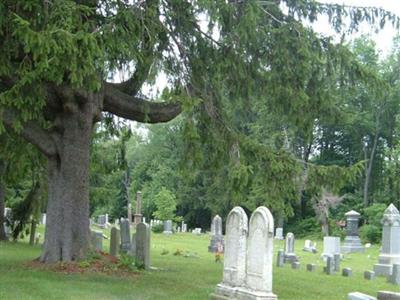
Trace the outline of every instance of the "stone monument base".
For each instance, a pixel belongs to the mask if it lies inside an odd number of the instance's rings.
[[[292,253],[285,253],[284,256],[284,262],[286,263],[290,263],[297,262],[298,260],[298,256],[297,258],[296,254]]]
[[[222,236],[212,236],[210,243],[210,244],[208,247],[208,252],[214,253],[218,252],[219,248],[222,248],[222,253],[224,249],[224,240]]]
[[[348,253],[359,252],[364,253],[365,249],[361,242],[360,238],[357,236],[347,236],[345,239],[344,244],[342,247],[342,252],[344,253]]]
[[[167,235],[171,235],[174,233],[171,231],[163,231],[163,234]]]
[[[271,292],[267,292],[251,290],[241,287],[233,287],[227,286],[223,284],[218,284],[214,293],[210,294],[210,299],[221,300],[278,300],[277,296]]]
[[[392,270],[393,266],[389,264],[375,264],[373,269],[374,271],[376,276],[390,276],[392,274]]]

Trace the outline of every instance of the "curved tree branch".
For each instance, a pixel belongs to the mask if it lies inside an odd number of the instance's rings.
[[[122,92],[111,84],[105,83],[104,105],[103,110],[124,118],[136,121],[148,123],[156,123],[167,122],[171,120],[181,113],[181,105],[178,103],[162,103],[152,102],[136,97],[130,96]]]
[[[56,156],[57,150],[56,145],[49,132],[41,127],[35,121],[29,121],[24,123],[22,129],[20,133],[26,140],[36,146],[39,150],[41,152],[48,157]],[[8,131],[14,131],[14,123],[17,118],[14,112],[7,110],[3,112],[3,113],[0,119],[3,123],[5,127]]]

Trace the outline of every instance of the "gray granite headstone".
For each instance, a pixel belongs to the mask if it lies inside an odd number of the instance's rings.
[[[376,298],[359,292],[353,292],[348,294],[348,300],[376,300]]]
[[[324,236],[323,245],[323,251],[322,256],[324,259],[325,261],[328,256],[332,256],[332,258],[334,254],[340,254],[340,237],[336,237],[329,236],[325,237]]]
[[[353,211],[350,211],[345,214],[346,220],[346,236],[342,250],[345,253],[360,252],[364,252],[365,249],[361,242],[360,238],[359,237],[359,226],[358,226],[360,215],[358,212],[351,210]]]
[[[101,232],[95,231],[91,231],[91,239],[92,245],[96,251],[102,251],[103,233]]]
[[[392,269],[392,273],[389,277],[388,275],[388,282],[389,282],[396,285],[400,285],[400,264],[394,264]]]
[[[377,299],[380,300],[400,300],[400,292],[384,291],[378,291]]]
[[[300,262],[296,261],[293,261],[291,265],[292,269],[300,269]]]
[[[138,223],[136,229],[136,258],[139,263],[143,265],[146,270],[150,270],[150,228],[148,224],[144,223]]]
[[[121,218],[120,224],[121,244],[121,251],[127,253],[131,251],[131,242],[130,227],[130,223],[128,219]]]
[[[172,220],[168,220],[164,221],[164,229],[163,233],[168,235],[173,233],[172,228]]]
[[[392,268],[393,264],[400,264],[400,215],[398,209],[392,204],[390,204],[384,213],[382,221],[383,226],[382,239],[382,248],[381,252],[379,256],[378,263],[374,265],[374,270],[377,276],[387,276],[392,274]]]
[[[277,257],[277,267],[283,267],[284,265],[284,251],[285,250],[282,249],[278,250]]]
[[[131,248],[129,254],[132,254],[130,255],[135,256],[136,250],[136,233],[134,233],[132,234],[131,243]]]
[[[111,229],[110,236],[110,255],[115,256],[119,255],[118,254],[120,243],[120,235],[119,231],[116,227],[112,227]]]
[[[375,278],[375,272],[373,271],[365,271],[364,274],[364,279],[370,280],[374,280]]]
[[[222,233],[222,220],[220,216],[216,215],[213,219],[211,226],[211,237],[210,244],[208,247],[208,251],[213,253],[218,252],[223,252],[224,242],[223,236]]]
[[[314,264],[307,264],[306,269],[307,267],[307,271],[311,272],[315,272],[316,270],[316,265]]]
[[[334,257],[334,270],[335,272],[339,272],[340,270],[341,255],[339,254],[334,254],[333,259]]]
[[[284,239],[283,234],[283,228],[279,227],[277,229],[276,227],[275,239],[282,240]]]
[[[330,256],[328,256],[326,261],[326,265],[325,270],[326,274],[330,275],[334,273],[334,258]]]
[[[352,275],[352,269],[350,268],[344,268],[342,271],[342,275],[345,277],[351,277]]]
[[[285,241],[285,262],[291,263],[298,260],[298,259],[295,253],[294,252],[294,248],[295,238],[293,233],[289,232],[290,233],[287,233]]]

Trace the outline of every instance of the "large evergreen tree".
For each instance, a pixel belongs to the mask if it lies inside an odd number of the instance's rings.
[[[48,162],[48,189],[47,228],[41,261],[48,262],[76,260],[84,256],[89,246],[89,166],[91,141],[94,125],[104,116],[109,119],[112,115],[147,123],[167,122],[179,114],[183,103],[188,107],[199,99],[202,104],[194,112],[200,118],[188,119],[194,126],[212,125],[217,136],[226,138],[226,148],[234,159],[231,165],[240,167],[239,153],[244,144],[242,138],[249,130],[240,126],[240,118],[253,113],[252,103],[262,111],[280,112],[296,125],[309,128],[310,122],[323,105],[321,101],[326,94],[306,91],[311,84],[329,85],[331,71],[347,74],[359,72],[347,59],[347,52],[331,44],[329,39],[319,39],[313,32],[302,25],[299,19],[306,18],[313,22],[319,12],[329,14],[335,28],[340,29],[346,10],[338,6],[320,5],[312,1],[284,1],[289,9],[287,15],[281,10],[280,1],[213,1],[154,0],[136,1],[112,0],[47,1],[31,0],[22,1],[5,0],[0,3],[0,95],[1,120],[7,130],[16,130],[43,153]],[[140,92],[144,82],[151,81],[161,69],[169,76],[172,90],[163,97],[176,102],[164,103],[151,101],[142,97]],[[389,15],[379,10],[356,9],[351,11],[352,28],[363,20],[386,19]],[[131,69],[129,80],[118,84],[106,82],[109,73],[118,69]],[[275,155],[265,156],[264,165],[256,170],[261,173],[273,158],[276,163],[282,159]],[[241,169],[231,183],[243,180]],[[224,154],[217,145],[209,148],[217,154]],[[260,192],[265,188],[265,181],[259,181]],[[258,194],[253,197],[254,204],[259,203]],[[250,152],[256,153],[256,145],[251,145]],[[235,134],[229,129],[235,127]],[[274,170],[267,175],[274,176]],[[275,190],[269,189],[271,196]]]

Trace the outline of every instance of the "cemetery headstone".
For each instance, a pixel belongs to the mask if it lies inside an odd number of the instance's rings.
[[[41,224],[46,225],[46,220],[47,216],[46,213],[42,213],[41,216]]]
[[[314,243],[310,240],[305,240],[304,247],[303,246],[303,251],[314,253],[318,252],[317,251]]]
[[[329,256],[333,257],[334,254],[340,254],[340,237],[335,237],[327,236],[329,237],[324,237],[323,246],[323,251],[322,256],[324,259],[324,260]]]
[[[287,233],[285,241],[285,262],[291,263],[298,260],[298,259],[295,253],[294,252],[294,248],[295,238],[293,233],[289,232],[290,233]]]
[[[104,215],[100,215],[98,216],[97,225],[101,228],[105,228],[106,226],[106,216]]]
[[[142,204],[142,195],[140,191],[138,191],[136,195],[136,211],[134,217],[134,224],[136,224],[136,225],[142,222],[142,216],[141,212]]]
[[[375,272],[373,271],[365,271],[364,274],[364,279],[369,280],[374,280],[375,278]]]
[[[314,264],[307,264],[306,267],[307,271],[311,272],[315,272],[316,270],[316,265]]]
[[[392,268],[393,264],[400,264],[400,215],[398,209],[392,204],[390,204],[384,213],[382,221],[383,226],[382,239],[382,247],[381,252],[378,259],[378,263],[374,265],[374,270],[377,276],[388,276],[392,274]]]
[[[131,248],[129,254],[133,256],[135,256],[136,252],[136,232],[132,234],[131,243]]]
[[[140,265],[141,263],[143,267],[145,268],[143,269],[149,270],[150,268],[150,228],[148,224],[144,223],[139,223],[136,227],[136,252],[135,250],[136,259]]]
[[[221,249],[221,246],[223,250],[224,241],[222,233],[222,221],[221,216],[217,215],[212,219],[211,229],[212,227],[210,244],[208,248],[208,251],[214,253]]]
[[[334,258],[332,256],[328,256],[326,260],[326,267],[324,269],[326,274],[330,275],[334,273]]]
[[[269,210],[265,207],[261,206],[256,209],[251,216],[249,224],[249,229],[247,249],[247,254],[246,277],[245,286],[238,290],[239,299],[278,299],[272,292],[272,271],[273,251],[274,229],[274,222],[273,217]]]
[[[334,254],[333,259],[334,257],[334,270],[335,272],[339,272],[340,270],[341,255],[339,254]]]
[[[119,248],[120,242],[120,235],[119,231],[116,227],[112,227],[111,229],[110,236],[110,255],[114,256],[114,257],[118,255]]]
[[[121,251],[127,253],[131,251],[131,244],[130,227],[130,223],[128,219],[121,218],[120,224],[121,244]]]
[[[380,300],[400,300],[400,291],[399,293],[390,291],[378,291],[377,299]]]
[[[244,286],[246,281],[246,263],[247,243],[248,221],[247,215],[241,207],[238,206],[233,208],[228,215],[226,223],[226,245],[224,257],[223,278],[221,283],[217,285],[215,291],[211,296],[215,299],[219,299],[225,297],[228,299],[234,299],[237,292],[238,287]]]
[[[283,234],[283,228],[279,227],[277,228],[276,229],[275,239],[282,240],[284,239]]]
[[[365,249],[361,242],[360,238],[359,237],[359,221],[360,215],[357,211],[351,210],[345,214],[346,220],[346,235],[342,249],[343,252],[346,253],[360,252],[364,252]]]
[[[182,225],[182,232],[185,233],[187,232],[187,225],[188,224],[184,223]]]
[[[352,269],[350,268],[344,268],[342,271],[342,276],[347,277],[351,277],[352,275]]]
[[[102,251],[103,233],[101,232],[95,231],[91,231],[91,239],[92,245],[96,251]]]
[[[392,273],[389,277],[388,275],[388,282],[389,282],[396,285],[400,285],[400,264],[393,264]]]
[[[164,229],[163,233],[168,235],[173,233],[172,228],[172,220],[168,220],[164,221]]]
[[[296,261],[293,261],[291,265],[292,269],[300,269],[300,262]]]
[[[348,294],[348,300],[376,300],[376,298],[359,292],[353,292]]]
[[[277,267],[283,267],[284,265],[284,251],[285,250],[282,249],[278,250],[277,257]]]

